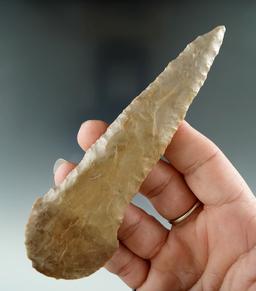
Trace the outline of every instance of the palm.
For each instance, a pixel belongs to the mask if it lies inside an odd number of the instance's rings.
[[[239,174],[217,147],[210,141],[184,122],[175,135],[165,154],[170,163],[159,161],[143,183],[140,190],[152,203],[158,212],[168,220],[172,220],[187,211],[198,200],[202,202],[202,206],[196,210],[185,220],[181,223],[173,226],[170,231],[164,228],[155,218],[151,217],[142,210],[132,204],[127,208],[124,219],[118,233],[120,247],[105,267],[117,275],[131,287],[141,291],[198,290],[230,290],[235,291],[255,289],[256,272],[254,267],[256,262],[256,221],[256,200],[249,188]],[[83,150],[87,150],[106,129],[107,125],[100,121],[91,121],[82,125],[78,134],[78,141]],[[59,184],[76,165],[66,161],[55,173],[55,182]]]
[[[239,272],[240,264],[235,265],[239,260],[241,254],[246,254],[256,242],[256,234],[251,236],[251,227],[255,227],[249,223],[254,223],[253,218],[255,214],[256,207],[246,203],[242,206],[240,202],[236,202],[218,207],[204,208],[199,215],[182,225],[178,225],[173,227],[169,234],[166,242],[159,253],[151,261],[151,268],[159,271],[159,280],[165,283],[166,289],[162,288],[161,290],[187,290],[191,288],[194,290],[219,290],[226,278],[225,285],[229,286],[230,282],[227,274],[232,273]],[[246,286],[240,285],[240,277],[236,277],[238,282],[232,282],[237,286],[237,290],[247,290]],[[142,285],[141,290],[151,290],[144,286]],[[150,280],[151,271],[150,269],[148,280]]]

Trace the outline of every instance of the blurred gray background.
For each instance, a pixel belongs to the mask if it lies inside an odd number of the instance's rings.
[[[129,290],[118,278],[102,270],[89,278],[76,281],[57,281],[46,277],[33,270],[30,262],[26,257],[24,245],[24,229],[33,201],[48,190],[52,183],[52,168],[56,159],[61,158],[77,161],[83,156],[76,142],[76,135],[81,123],[88,119],[102,119],[111,122],[120,112],[192,39],[220,24],[226,25],[227,30],[224,44],[204,86],[191,108],[186,119],[194,126],[217,143],[246,179],[254,192],[256,188],[256,159],[255,155],[256,139],[255,91],[256,41],[256,1],[191,1],[145,2],[139,1],[135,4],[123,4],[116,2],[104,3],[68,1],[62,2],[0,1],[0,199],[0,289],[5,291],[24,290],[82,290],[114,290],[118,291]]]

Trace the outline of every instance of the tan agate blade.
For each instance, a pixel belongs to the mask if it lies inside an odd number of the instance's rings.
[[[90,275],[104,265],[118,247],[117,231],[123,218],[125,209],[145,178],[164,152],[178,126],[183,119],[190,104],[204,82],[215,57],[222,43],[225,30],[225,26],[220,26],[191,42],[176,59],[168,64],[167,68],[127,107],[109,127],[106,133],[89,149],[80,163],[59,186],[53,189],[35,202],[26,229],[26,244],[28,256],[33,261],[33,267],[48,276],[57,278],[74,279]]]

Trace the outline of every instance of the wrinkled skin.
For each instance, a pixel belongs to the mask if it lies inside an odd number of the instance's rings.
[[[141,193],[148,197],[160,214],[168,220],[173,219],[181,215],[191,208],[198,199],[202,202],[202,206],[180,224],[174,225],[170,231],[166,229],[153,218],[137,207],[131,204],[126,211],[124,220],[119,230],[120,247],[105,267],[110,271],[118,275],[127,285],[140,291],[201,290],[230,290],[234,291],[249,290],[256,290],[256,200],[246,183],[217,146],[185,122],[183,121],[166,151],[165,156],[171,164],[161,161],[157,164],[141,186]],[[78,142],[83,150],[87,150],[106,129],[107,125],[101,121],[89,121],[82,124],[78,134]],[[55,173],[55,183],[59,184],[76,165],[70,162],[65,162],[60,165]]]

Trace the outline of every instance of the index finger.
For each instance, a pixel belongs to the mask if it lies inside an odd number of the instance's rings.
[[[165,156],[175,168],[183,174],[188,185],[201,202],[207,205],[221,205],[235,200],[242,195],[253,195],[246,183],[235,168],[221,151],[215,144],[184,121],[181,124],[174,136],[170,144],[166,149]]]

